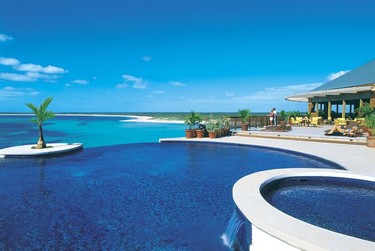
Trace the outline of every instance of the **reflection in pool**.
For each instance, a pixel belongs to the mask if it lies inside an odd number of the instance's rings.
[[[334,164],[305,156],[264,148],[237,145],[198,143],[152,143],[120,145],[86,149],[74,155],[41,159],[0,159],[0,249],[66,249],[167,250],[228,250],[221,238],[226,229],[235,207],[232,197],[232,186],[240,178],[251,173],[268,169],[298,167],[339,168]]]
[[[374,212],[375,204],[375,182],[363,180],[334,177],[295,177],[291,178],[286,178],[273,181],[263,187],[261,191],[264,198],[272,205],[278,209],[296,218],[314,225],[333,231],[347,235],[371,241],[375,241],[375,216]]]

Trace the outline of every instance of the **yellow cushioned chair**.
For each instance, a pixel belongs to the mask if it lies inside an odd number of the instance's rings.
[[[310,124],[310,125],[318,127],[318,126],[322,125],[322,117],[313,117],[312,119],[311,117]]]
[[[345,119],[343,118],[337,118],[335,119],[334,120],[334,124],[338,126],[346,126],[346,124],[347,124]]]

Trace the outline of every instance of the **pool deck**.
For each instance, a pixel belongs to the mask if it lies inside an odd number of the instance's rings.
[[[192,139],[178,138],[160,139],[160,142],[177,141],[217,142],[261,146],[285,149],[312,155],[337,163],[346,169],[359,174],[375,176],[375,148],[370,148],[366,146],[366,137],[359,137],[355,138],[339,136],[325,136],[323,132],[331,127],[324,126],[322,127],[293,127],[293,130],[289,132],[268,132],[255,130],[244,132],[236,131],[234,136],[225,137],[213,139],[205,138],[196,138]]]

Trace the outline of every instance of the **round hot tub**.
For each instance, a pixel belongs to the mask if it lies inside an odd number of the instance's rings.
[[[235,184],[233,191],[233,196],[237,206],[251,223],[252,227],[251,234],[253,239],[249,250],[257,250],[262,249],[277,250],[375,250],[375,217],[374,213],[375,201],[375,177],[360,175],[345,171],[336,170],[294,169],[280,169],[261,172],[244,177]]]

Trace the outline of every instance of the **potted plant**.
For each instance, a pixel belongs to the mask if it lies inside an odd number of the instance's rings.
[[[186,138],[193,138],[196,136],[195,127],[197,124],[201,122],[201,118],[199,114],[193,111],[191,111],[190,114],[185,117],[185,125],[186,123],[189,127],[189,128],[185,130],[186,136]]]
[[[55,117],[55,114],[51,111],[47,111],[48,106],[49,106],[53,99],[54,98],[50,97],[45,99],[42,103],[39,108],[35,107],[33,104],[29,103],[25,104],[32,110],[36,117],[31,119],[31,121],[36,123],[38,125],[39,133],[39,138],[36,146],[35,147],[36,149],[40,149],[45,148],[47,147],[43,134],[43,130],[42,126],[45,121],[54,117]]]
[[[222,125],[223,131],[223,136],[228,136],[230,132],[229,122],[230,118],[229,118],[224,115],[222,115],[220,119],[220,124]]]
[[[206,123],[205,125],[209,135],[209,138],[216,138],[217,136],[218,126],[216,121],[211,119],[209,119]]]
[[[362,117],[367,117],[374,113],[374,109],[369,103],[365,103],[364,105],[356,109],[355,112],[357,113],[357,117],[362,118],[360,117],[364,118]]]
[[[250,110],[248,109],[240,109],[238,112],[240,118],[241,116],[242,121],[241,130],[243,131],[247,131],[249,126],[248,121],[248,120],[251,115]]]
[[[206,129],[205,130],[205,125],[201,123],[200,124],[199,122],[198,127],[195,131],[196,133],[196,137],[199,138],[204,138]]]
[[[366,117],[365,122],[364,122],[367,127],[369,130],[369,136],[367,136],[367,146],[375,148],[375,113],[372,113],[372,114]]]

